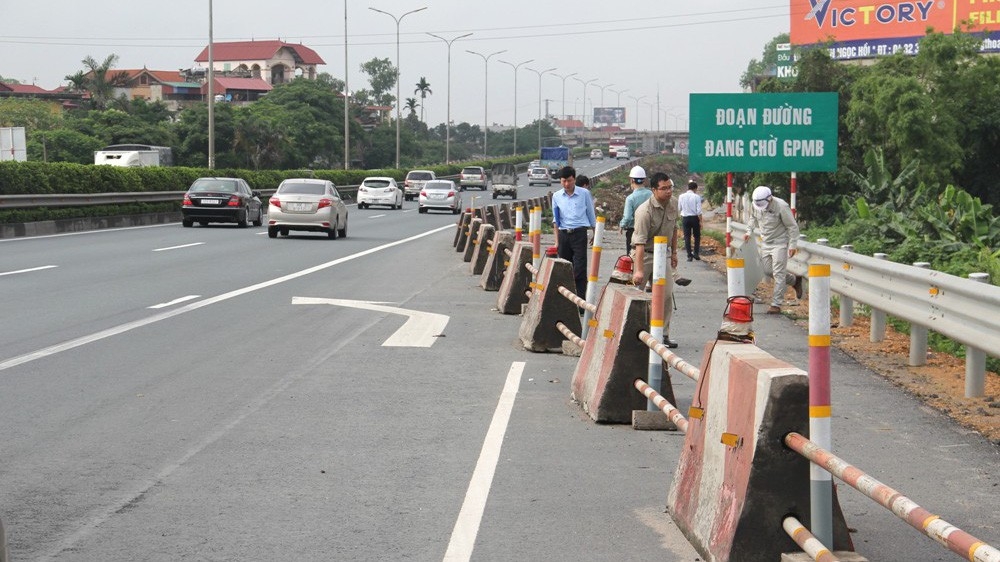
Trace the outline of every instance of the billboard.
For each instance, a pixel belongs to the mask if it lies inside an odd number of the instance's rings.
[[[796,45],[827,45],[832,59],[851,59],[872,58],[898,53],[917,54],[919,41],[926,33],[928,26],[939,32],[950,33],[956,28],[984,34],[981,52],[1000,52],[1000,6],[994,3],[960,0],[918,0],[898,1],[852,0],[790,0],[790,41]]]
[[[593,110],[593,123],[595,126],[602,125],[624,125],[626,116],[625,107],[595,107]]]
[[[690,124],[689,169],[698,172],[779,172],[836,171],[838,136],[838,94],[834,92],[806,93],[690,94]]]
[[[27,160],[25,127],[0,127],[0,161],[20,161],[22,162]]]

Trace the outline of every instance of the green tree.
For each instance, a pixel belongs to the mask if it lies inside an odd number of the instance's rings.
[[[178,145],[175,155],[175,163],[182,166],[199,167],[208,167],[208,108],[206,103],[199,103],[188,107],[181,111],[175,127]],[[235,134],[238,111],[243,114],[249,113],[244,107],[238,110],[229,104],[216,104],[214,111],[215,137],[215,162],[217,168],[229,168],[249,165],[251,161],[248,155],[238,155],[234,152]]]
[[[32,135],[27,142],[28,159],[32,161],[55,162],[67,162],[81,164],[94,164],[94,152],[101,149],[104,145],[100,140],[72,129],[64,128],[58,128],[40,131]]]
[[[398,78],[398,71],[388,58],[374,58],[360,65],[361,69],[369,78],[370,89],[355,92],[356,97],[360,94],[365,97],[357,99],[365,99],[376,105],[385,106],[394,106],[397,98],[390,93],[395,86]]]
[[[419,94],[421,98],[421,115],[420,117],[421,121],[425,121],[424,112],[424,107],[426,104],[426,97],[433,93],[425,77],[421,77],[419,81],[416,85],[416,89],[414,90],[414,94]]]
[[[61,113],[53,112],[52,104],[43,100],[12,98],[0,98],[0,126],[7,127],[24,127],[28,136],[37,131],[50,130],[61,126],[63,119]]]
[[[752,89],[761,77],[774,74],[773,70],[777,63],[777,54],[776,45],[784,43],[789,43],[790,37],[788,33],[784,33],[778,35],[766,44],[763,51],[761,60],[751,59],[746,69],[740,78],[740,84],[743,88]]]
[[[234,148],[236,152],[246,155],[255,170],[270,168],[276,167],[284,158],[290,147],[289,139],[282,129],[280,124],[256,112],[250,112],[245,118],[241,120],[236,130]]]
[[[409,111],[411,115],[416,115],[416,108],[421,106],[421,105],[416,98],[406,98],[405,106]]]

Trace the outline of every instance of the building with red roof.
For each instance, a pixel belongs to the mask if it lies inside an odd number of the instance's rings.
[[[272,85],[289,82],[298,76],[313,80],[318,76],[317,67],[326,63],[315,51],[300,44],[287,43],[280,40],[254,41],[222,42],[213,43],[213,66],[215,72],[228,73],[261,79]],[[208,46],[195,59],[196,63],[208,65]]]

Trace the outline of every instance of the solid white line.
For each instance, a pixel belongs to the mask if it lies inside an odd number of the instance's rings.
[[[197,243],[192,243],[188,244],[169,247],[160,248],[151,250],[154,252],[166,251],[196,246],[206,244],[203,242],[199,242]]]
[[[471,557],[498,461],[502,444],[522,375],[525,366],[525,362],[514,362],[511,366],[500,399],[489,428],[460,512],[452,533],[444,558],[445,562],[467,562]]]
[[[48,266],[43,266],[32,268],[0,273],[0,276],[12,275],[17,274],[37,271],[59,267],[55,265],[46,265]]]
[[[155,305],[146,308],[153,309],[157,309],[164,308],[195,299],[200,297],[200,295],[190,295],[181,297],[168,302]]]
[[[0,372],[7,369],[120,334],[211,305],[302,277],[371,254],[416,240],[442,231],[455,228],[453,224],[425,232],[408,238],[385,244],[274,279],[232,291],[189,304],[182,307],[158,313],[148,317],[116,326],[88,335],[54,345],[0,362]]]
[[[367,217],[370,219],[384,217],[387,215],[385,214],[378,214],[380,215],[375,215]]]

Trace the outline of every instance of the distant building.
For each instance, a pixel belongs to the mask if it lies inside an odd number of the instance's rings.
[[[583,121],[575,119],[553,119],[552,124],[560,136],[576,134],[584,131],[585,127]]]
[[[290,82],[300,76],[314,81],[318,75],[317,67],[326,63],[315,51],[300,44],[292,44],[277,40],[259,41],[219,42],[213,44],[213,67],[214,72],[240,77],[261,79],[268,84],[273,85]],[[205,47],[194,61],[207,69],[208,59],[208,47]]]
[[[64,108],[74,108],[79,106],[81,100],[87,97],[85,93],[72,92],[68,92],[64,87],[60,87],[54,90],[48,90],[32,84],[13,84],[0,82],[0,98],[8,97],[13,98],[20,98],[35,99],[47,101]]]

